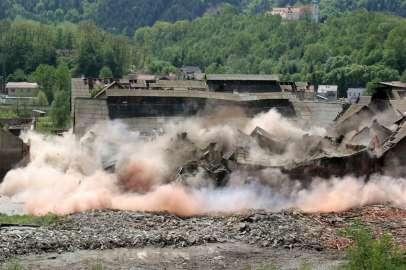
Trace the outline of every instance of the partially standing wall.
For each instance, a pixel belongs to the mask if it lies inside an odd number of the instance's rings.
[[[21,139],[12,134],[8,131],[0,129],[0,182],[7,172],[15,166],[27,156],[29,151],[27,145],[25,145]]]
[[[108,120],[109,118],[109,113],[106,99],[79,98],[76,98],[74,105],[74,131],[79,137],[82,136],[91,128],[97,123]]]

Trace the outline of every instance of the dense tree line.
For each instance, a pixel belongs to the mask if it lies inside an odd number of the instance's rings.
[[[214,11],[223,4],[229,4],[241,13],[256,14],[269,10],[273,7],[279,6],[310,4],[312,0],[0,0],[0,19],[5,18],[13,19],[18,16],[42,22],[58,22],[67,21],[77,23],[84,20],[94,21],[99,26],[111,32],[132,35],[135,29],[144,26],[150,26],[159,21],[174,22],[180,20],[191,20],[201,16],[207,12]],[[359,9],[365,9],[371,11],[387,11],[406,17],[406,0],[320,0],[322,18],[336,15],[341,12]]]
[[[220,15],[209,14],[192,22],[180,21],[173,24],[164,22],[156,23],[153,27],[139,28],[133,37],[137,48],[136,66],[158,72],[165,72],[184,65],[197,65],[209,73],[273,73],[280,74],[286,79],[298,81],[310,81],[316,83],[332,83],[340,85],[341,95],[349,87],[365,86],[368,82],[380,80],[397,80],[406,68],[406,19],[388,15],[361,11],[330,18],[320,26],[307,19],[291,22],[282,22],[280,17],[261,15],[240,15],[230,8],[223,8]]]
[[[42,24],[37,22],[24,20],[16,20],[14,21],[0,21],[0,75],[20,80],[32,73],[42,64],[54,66],[61,62],[65,62],[74,75],[78,76],[83,75],[97,77],[103,67],[109,68],[112,72],[112,76],[119,77],[123,75],[128,69],[131,51],[131,45],[130,41],[127,37],[114,35],[106,32],[98,28],[92,23],[81,23],[77,25],[66,23],[55,26]]]
[[[42,24],[38,22],[23,20],[0,21],[0,74],[1,82],[8,81],[30,81],[39,83],[41,90],[37,100],[40,106],[52,106],[50,115],[53,122],[57,127],[64,127],[69,118],[70,102],[70,84],[71,76],[85,76],[98,77],[99,75],[111,77],[119,77],[128,72],[132,50],[132,45],[127,37],[113,35],[98,28],[93,23],[81,23],[77,25],[67,23],[54,26]]]

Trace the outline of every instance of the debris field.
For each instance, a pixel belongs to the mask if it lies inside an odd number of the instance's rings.
[[[61,253],[79,250],[100,250],[118,248],[169,247],[175,248],[197,246],[209,243],[243,243],[264,248],[301,249],[320,251],[329,250],[342,250],[350,244],[350,240],[341,235],[340,231],[357,220],[362,221],[373,229],[377,235],[386,232],[391,233],[397,242],[406,247],[406,210],[397,209],[388,206],[378,205],[351,210],[341,213],[319,214],[305,214],[295,210],[287,210],[275,213],[263,211],[251,211],[236,215],[220,215],[192,217],[180,217],[164,213],[148,213],[117,211],[93,211],[76,214],[62,218],[49,227],[12,226],[0,227],[0,262],[4,262],[11,258],[20,255],[37,254],[55,252]]]

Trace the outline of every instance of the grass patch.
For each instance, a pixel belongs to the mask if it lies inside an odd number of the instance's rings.
[[[254,269],[257,270],[278,270],[280,269],[276,266],[272,264],[267,264],[260,266]],[[307,263],[303,263],[299,266],[298,270],[311,270],[313,269],[311,265]]]
[[[15,215],[11,216],[2,214],[0,214],[0,224],[30,225],[43,226],[48,226],[52,224],[58,220],[58,217],[55,215],[49,214],[45,216],[37,217],[38,216],[24,215]]]
[[[99,260],[97,260],[95,264],[93,264],[90,268],[90,270],[103,270],[105,269],[101,261]]]
[[[21,264],[17,261],[12,261],[5,265],[5,267],[1,269],[8,270],[22,270],[24,269]]]
[[[359,223],[357,223],[345,231],[345,235],[354,241],[354,245],[347,249],[347,257],[348,263],[342,267],[343,270],[406,270],[406,253],[394,241],[392,236],[388,234],[384,235],[374,240],[372,231]]]
[[[50,116],[46,116],[44,117],[37,118],[36,127],[36,131],[40,133],[47,134],[56,134],[62,130],[68,130],[70,121],[67,122],[69,123],[64,127],[58,127],[53,121]]]
[[[11,107],[7,106],[0,106],[0,118],[7,119],[14,118],[18,117],[17,113]]]
[[[37,118],[36,127],[36,131],[47,134],[53,134],[57,129],[50,117],[39,117],[41,118]]]

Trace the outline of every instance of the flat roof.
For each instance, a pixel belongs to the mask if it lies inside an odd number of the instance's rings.
[[[6,84],[6,88],[22,88],[26,89],[28,88],[35,89],[39,87],[37,83],[21,82],[9,82]]]
[[[281,92],[255,93],[241,93],[237,94],[233,93],[215,92],[208,91],[188,90],[147,90],[117,89],[106,89],[107,97],[162,97],[187,98],[200,98],[218,100],[243,101],[266,100],[272,99],[277,100],[288,100],[290,97],[286,96]]]
[[[207,81],[279,81],[279,76],[275,75],[271,75],[253,74],[207,74]]]

